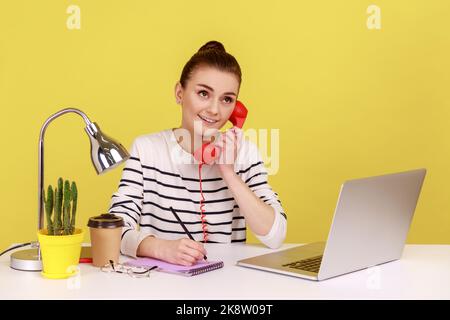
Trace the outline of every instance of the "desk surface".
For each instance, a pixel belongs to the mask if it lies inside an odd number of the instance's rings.
[[[220,259],[224,261],[224,268],[192,277],[187,277],[159,272],[152,272],[150,278],[133,278],[124,274],[112,274],[104,273],[89,264],[80,264],[80,275],[64,280],[49,280],[42,277],[39,272],[21,272],[9,268],[9,253],[0,258],[0,299],[165,299],[170,300],[193,299],[200,300],[227,299],[266,299],[270,300],[285,299],[438,299],[450,299],[450,245],[407,245],[400,260],[327,280],[318,282],[241,267],[235,265],[237,260],[274,251],[260,245],[238,244],[207,244],[208,259],[213,260]],[[292,247],[297,244],[285,244],[281,249]],[[129,259],[121,257],[121,262]]]

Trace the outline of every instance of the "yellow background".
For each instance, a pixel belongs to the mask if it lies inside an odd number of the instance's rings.
[[[180,107],[174,103],[173,88],[185,63],[207,40],[219,40],[239,61],[244,75],[240,97],[248,107],[250,113],[245,128],[280,128],[280,170],[268,180],[280,196],[289,218],[287,242],[306,242],[326,239],[341,183],[348,179],[426,167],[428,172],[408,239],[409,243],[450,243],[450,150],[450,34],[450,5],[448,1],[238,1],[24,1],[1,0],[0,5],[0,34],[1,180],[1,217],[0,249],[11,243],[34,240],[37,221],[37,163],[39,130],[48,116],[65,107],[79,107],[108,134],[129,148],[135,136],[177,126],[181,123]],[[102,213],[108,209],[111,195],[117,190],[123,167],[98,177],[90,162],[88,138],[84,132],[82,119],[73,114],[63,116],[49,126],[46,136],[46,182],[55,185],[59,176],[77,181],[79,189],[78,226],[86,226],[88,217]],[[381,7],[381,31],[366,28],[367,8],[371,3]],[[81,30],[68,30],[66,9],[73,3],[81,8]]]

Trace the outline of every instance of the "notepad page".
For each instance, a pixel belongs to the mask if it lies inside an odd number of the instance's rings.
[[[209,266],[217,266],[221,263],[224,263],[220,261],[212,261],[206,260],[197,261],[197,263],[191,266],[186,266],[169,263],[161,260],[147,257],[140,257],[140,258],[128,260],[125,264],[130,266],[141,267],[149,267],[156,266],[161,269],[165,271],[180,272],[187,272],[196,270],[204,267],[205,269]]]

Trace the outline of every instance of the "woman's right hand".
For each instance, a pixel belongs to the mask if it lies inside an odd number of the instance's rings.
[[[207,253],[202,243],[186,238],[175,240],[170,240],[158,239],[160,240],[157,247],[155,252],[156,258],[172,263],[186,266],[190,266],[194,264],[198,261],[203,259],[207,254]]]

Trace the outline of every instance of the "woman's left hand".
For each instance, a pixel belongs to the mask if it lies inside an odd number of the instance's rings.
[[[239,127],[234,127],[222,133],[219,139],[215,144],[219,153],[215,161],[222,176],[226,173],[230,172],[234,172],[234,164],[237,158],[237,154],[240,147],[242,136],[242,131]]]

